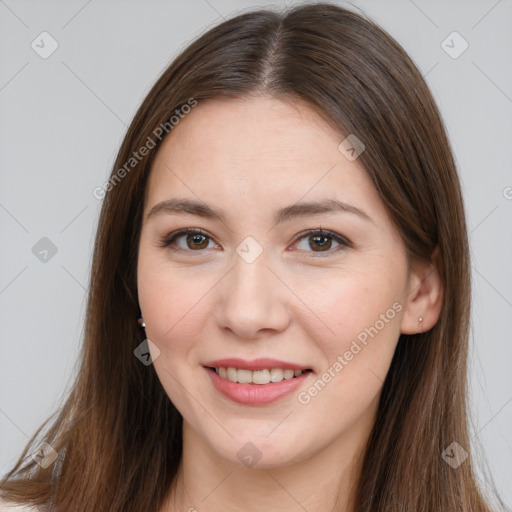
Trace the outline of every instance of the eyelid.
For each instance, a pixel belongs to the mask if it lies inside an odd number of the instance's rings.
[[[180,252],[199,253],[204,251],[197,251],[189,250],[187,251],[181,248],[173,249],[170,246],[175,240],[181,236],[185,235],[194,234],[199,234],[204,236],[212,241],[218,245],[214,238],[207,232],[199,228],[183,228],[171,233],[163,238],[162,238],[160,246],[166,248],[174,250],[176,252]]]
[[[337,252],[341,248],[352,248],[353,246],[352,242],[345,237],[335,232],[318,227],[306,230],[298,234],[292,244],[293,245],[305,238],[309,236],[318,235],[328,236],[341,245],[333,250],[321,251],[302,251],[311,254],[307,257],[321,257],[325,255],[330,255]],[[219,245],[209,233],[199,228],[182,228],[168,235],[161,240],[161,247],[171,248],[171,243],[181,236],[191,234],[198,234],[202,235]],[[180,248],[171,250],[178,252],[199,253],[204,252],[204,250],[185,250]]]
[[[352,248],[353,246],[352,242],[347,238],[335,232],[321,228],[315,228],[309,229],[298,234],[296,238],[293,243],[293,245],[305,238],[309,236],[318,235],[328,236],[340,244],[339,247],[335,248],[331,250],[323,251],[305,251],[309,255],[306,257],[321,257],[331,255],[338,252],[338,250],[345,248]]]

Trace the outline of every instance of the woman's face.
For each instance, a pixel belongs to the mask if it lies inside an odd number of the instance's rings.
[[[338,148],[344,138],[304,103],[291,104],[265,97],[251,99],[209,100],[198,104],[172,131],[158,151],[149,178],[139,250],[138,271],[139,299],[154,360],[155,369],[165,391],[184,418],[185,431],[214,456],[251,466],[272,467],[305,459],[331,446],[357,446],[364,442],[373,424],[379,394],[404,322],[408,298],[414,284],[409,278],[406,255],[382,202],[347,140],[344,153]],[[301,376],[290,378],[290,370],[303,370]],[[179,233],[183,229],[195,229],[197,233]]]

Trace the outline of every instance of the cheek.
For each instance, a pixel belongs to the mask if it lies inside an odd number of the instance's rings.
[[[204,321],[209,316],[204,313],[207,306],[207,295],[215,284],[214,272],[198,272],[197,268],[192,267],[179,269],[172,268],[166,263],[159,260],[148,258],[142,253],[139,260],[138,277],[138,290],[139,302],[146,325],[146,335],[164,352],[172,347],[173,352],[185,349],[202,329]]]
[[[167,285],[158,280],[152,287],[150,282],[147,283],[147,293],[142,289],[139,294],[141,307],[146,325],[146,333],[160,345],[165,343],[167,339],[176,339],[179,332],[186,328],[191,335],[190,327],[194,326],[199,307],[194,308],[200,301],[201,295],[194,289],[186,286],[182,287],[176,281]]]
[[[337,280],[331,279],[323,287],[310,287],[307,292],[308,302],[313,310],[326,326],[325,330],[328,334],[322,341],[318,342],[330,362],[350,348],[353,340],[358,340],[363,344],[369,340],[378,338],[382,340],[390,338],[396,341],[396,336],[399,331],[399,320],[402,307],[399,301],[400,295],[400,287],[398,282],[394,282],[381,273],[372,273],[358,274],[354,273]]]
[[[147,280],[140,289],[139,294],[140,302],[146,324],[152,331],[156,331],[160,334],[173,331],[179,323],[181,319],[185,319],[188,312],[193,315],[194,305],[198,303],[200,299],[200,294],[197,288],[191,286],[177,279],[172,280],[165,278],[161,279]]]
[[[323,354],[324,365],[309,385],[297,395],[297,401],[304,406],[303,412],[314,421],[322,421],[326,431],[349,428],[350,423],[362,415],[377,399],[386,375],[389,369],[399,336],[402,306],[397,283],[391,284],[387,278],[360,275],[356,280],[346,279],[328,287],[324,287],[323,294],[314,293],[318,315],[334,332],[326,335],[313,337],[314,342]],[[318,409],[324,411],[320,419],[316,417]],[[313,332],[312,322],[308,329]]]
[[[182,414],[190,409],[189,394],[199,396],[200,392],[194,379],[190,380],[190,365],[197,365],[198,358],[195,354],[203,327],[204,318],[205,296],[212,285],[198,277],[192,270],[187,271],[172,269],[160,260],[146,258],[141,253],[138,271],[138,288],[139,302],[146,325],[145,334],[159,349],[158,357],[154,361],[154,368],[168,396]],[[186,391],[182,383],[186,383]]]

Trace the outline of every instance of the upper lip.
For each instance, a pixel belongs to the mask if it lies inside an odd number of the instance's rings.
[[[208,362],[204,364],[204,366],[213,368],[228,367],[239,369],[256,370],[260,370],[277,368],[282,369],[290,369],[297,370],[295,369],[305,370],[309,368],[300,364],[288,362],[270,358],[259,358],[252,360],[246,360],[238,358],[226,358]]]

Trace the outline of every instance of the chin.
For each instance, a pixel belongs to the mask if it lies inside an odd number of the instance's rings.
[[[210,444],[215,453],[220,457],[231,463],[250,469],[273,469],[287,466],[308,458],[308,453],[300,451],[299,443],[301,439],[304,440],[304,436],[296,436],[284,431],[278,436],[271,438],[274,434],[269,435],[268,431],[264,434],[259,435],[246,433],[243,435],[235,435],[227,440],[223,443],[219,445],[218,439],[214,440]]]

